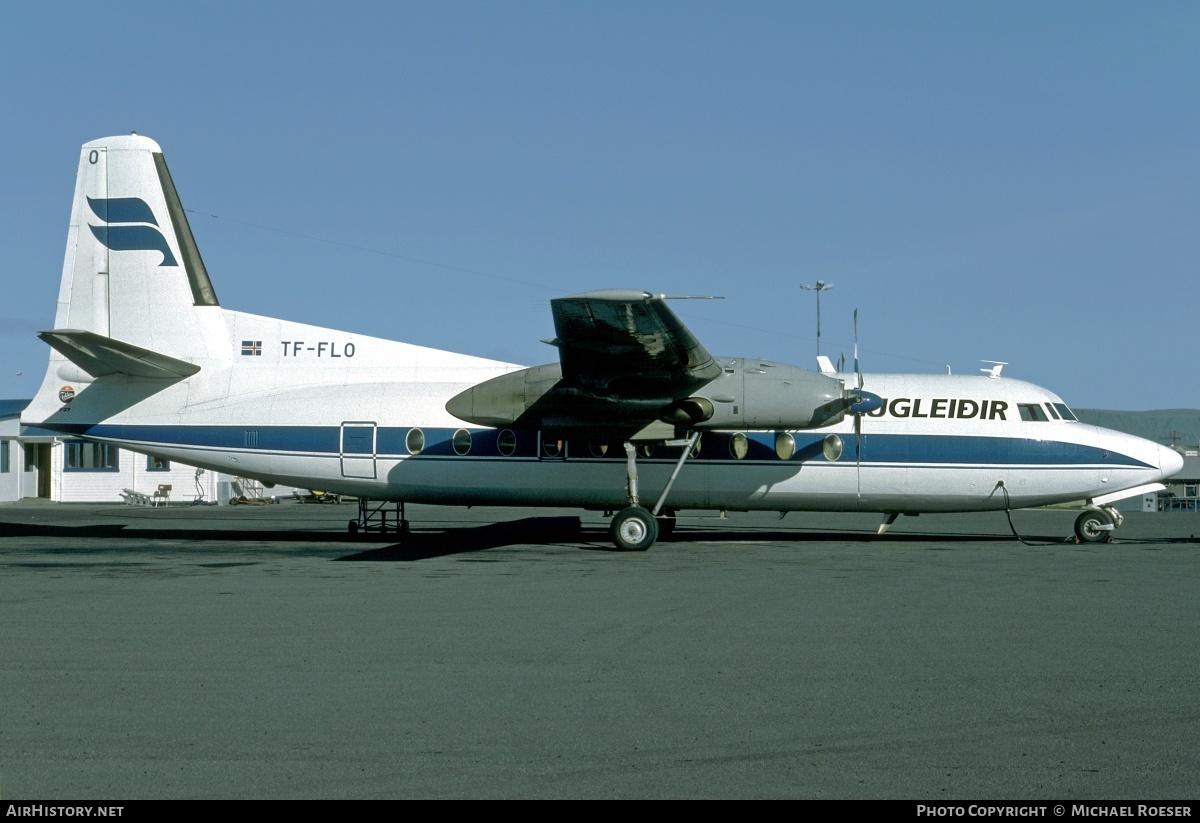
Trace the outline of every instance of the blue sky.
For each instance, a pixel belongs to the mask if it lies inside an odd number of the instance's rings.
[[[822,352],[852,357],[852,311],[859,309],[860,356],[865,370],[976,373],[983,359],[1009,361],[1004,374],[1046,385],[1074,406],[1119,409],[1200,408],[1200,370],[1192,333],[1200,254],[1200,9],[1196,3],[730,2],[142,3],[138,2],[6,4],[0,28],[5,263],[0,303],[0,396],[32,396],[45,366],[46,348],[33,334],[51,326],[80,143],[135,130],[162,145],[222,306],[532,365],[555,360],[549,298],[609,286],[727,298],[674,307],[711,352],[814,365],[815,299],[800,283],[833,282],[822,298]]]

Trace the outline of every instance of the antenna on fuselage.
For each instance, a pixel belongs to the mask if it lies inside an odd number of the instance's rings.
[[[992,364],[992,368],[983,368],[979,370],[985,373],[989,378],[998,379],[1001,377],[1001,372],[1003,367],[1008,364],[1007,362],[986,360],[979,361]]]

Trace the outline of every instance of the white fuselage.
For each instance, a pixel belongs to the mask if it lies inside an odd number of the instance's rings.
[[[538,431],[505,432],[466,424],[447,413],[444,403],[460,391],[518,366],[210,307],[198,310],[209,357],[195,358],[201,372],[146,396],[138,378],[116,375],[94,380],[64,361],[47,375],[50,382],[74,380],[74,401],[56,406],[44,390],[26,416],[51,430],[95,438],[205,468],[282,484],[391,500],[460,505],[534,505],[612,508],[627,501],[625,454],[620,444],[575,439],[545,443]],[[883,408],[862,417],[858,435],[852,414],[833,426],[803,431],[705,431],[696,454],[686,462],[666,505],[674,509],[893,511],[918,512],[985,510],[1094,499],[1153,483],[1178,469],[1176,453],[1142,439],[1055,416],[1060,397],[1021,380],[969,376],[868,374],[863,387],[884,398]],[[637,459],[642,499],[655,500],[678,461],[682,448],[659,445]],[[1021,405],[1038,407],[1040,419],[1022,420]],[[856,375],[838,375],[852,387]]]

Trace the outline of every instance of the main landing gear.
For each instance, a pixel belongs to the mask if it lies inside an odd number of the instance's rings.
[[[664,509],[665,502],[686,460],[692,453],[700,436],[696,431],[687,441],[668,441],[668,445],[683,445],[683,451],[653,510],[648,510],[640,505],[638,490],[638,477],[636,463],[636,450],[632,443],[627,441],[623,444],[627,458],[627,493],[629,505],[614,516],[610,526],[610,537],[617,548],[624,551],[644,551],[650,548],[660,536],[667,537],[673,532],[676,521],[675,512],[670,509]]]

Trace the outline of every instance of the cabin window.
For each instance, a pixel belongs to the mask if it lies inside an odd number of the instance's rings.
[[[655,448],[655,444],[651,443],[643,443],[638,445],[637,450],[642,457],[649,458],[654,454]]]
[[[835,434],[829,434],[824,439],[822,445],[823,454],[826,460],[830,462],[835,462],[840,458],[843,452],[843,444],[841,438]]]
[[[1073,421],[1077,421],[1077,418],[1065,404],[1061,403],[1055,403],[1054,406],[1063,420]]]
[[[1018,404],[1018,408],[1022,421],[1047,422],[1048,418],[1045,412],[1039,404]]]
[[[425,440],[423,432],[418,428],[411,428],[407,434],[405,441],[406,448],[410,454],[415,455],[420,454],[424,448]]]
[[[497,448],[500,454],[504,456],[509,456],[513,455],[516,449],[517,439],[514,432],[506,429],[500,432],[497,439]]]
[[[117,471],[119,467],[119,448],[112,444],[78,441],[65,441],[65,454],[64,471]]]
[[[464,429],[459,429],[454,434],[452,440],[452,445],[456,454],[460,455],[465,455],[470,451],[471,445],[471,435],[469,431]]]
[[[543,439],[542,444],[542,450],[545,457],[559,457],[562,453],[564,444],[562,440]]]
[[[10,473],[10,441],[6,440],[0,440],[0,473]]]
[[[589,441],[589,451],[592,457],[605,457],[608,453],[610,447],[607,442]]]
[[[788,460],[795,454],[795,442],[793,436],[789,433],[783,432],[776,435],[775,448],[777,456],[782,460]]]
[[[147,456],[147,471],[154,472],[170,471],[171,465],[169,460],[153,456]]]
[[[747,437],[741,432],[737,432],[730,438],[729,445],[729,449],[731,454],[734,458],[739,460],[743,459],[747,456],[749,449],[749,442]]]

